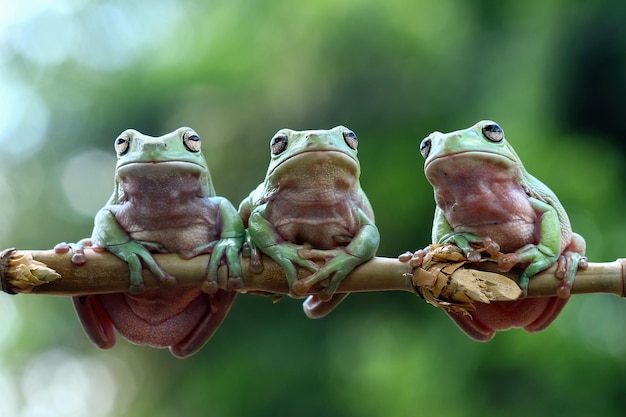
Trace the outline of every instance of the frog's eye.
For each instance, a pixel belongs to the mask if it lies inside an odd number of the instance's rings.
[[[272,138],[270,142],[270,147],[272,155],[277,155],[281,153],[286,149],[288,142],[288,137],[284,134],[278,134]]]
[[[183,143],[188,151],[196,153],[200,151],[201,147],[201,140],[198,134],[192,130],[188,130],[183,135]]]
[[[482,127],[482,133],[485,138],[490,141],[497,143],[502,141],[504,137],[504,134],[502,129],[499,125],[494,123],[490,123]]]
[[[125,133],[124,133],[115,140],[115,150],[118,156],[122,156],[127,153],[130,147],[130,137]]]
[[[431,149],[432,143],[430,136],[426,138],[421,141],[420,146],[420,151],[421,155],[425,158],[427,158],[429,154]]]
[[[354,132],[350,130],[347,130],[343,132],[343,136],[346,143],[351,149],[356,150],[358,146],[358,138]]]

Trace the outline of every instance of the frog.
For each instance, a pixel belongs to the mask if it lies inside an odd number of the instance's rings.
[[[260,251],[272,259],[283,268],[289,288],[289,295],[294,298],[306,298],[303,304],[304,313],[311,319],[324,317],[334,309],[348,294],[335,292],[343,279],[355,268],[373,258],[379,246],[380,238],[371,204],[360,185],[360,164],[357,157],[358,137],[353,131],[343,126],[337,126],[328,130],[303,130],[281,129],[270,139],[270,161],[264,181],[241,202],[239,211],[247,231],[247,242],[255,255]],[[305,278],[298,279],[297,268],[303,268],[312,273]],[[317,284],[323,287],[314,294],[306,295]]]
[[[453,320],[470,338],[485,342],[491,340],[498,331],[521,327],[531,333],[543,330],[554,321],[570,298],[572,286],[578,269],[587,267],[584,238],[573,231],[566,211],[553,191],[527,171],[518,155],[505,137],[502,127],[494,121],[484,120],[469,128],[448,133],[434,132],[420,142],[420,152],[424,159],[424,174],[433,188],[436,205],[432,231],[432,243],[450,243],[459,247],[470,261],[477,261],[485,254],[496,259],[501,271],[506,272],[515,267],[522,269],[518,281],[522,296],[517,300],[475,304],[477,309],[469,314],[451,311],[447,312]],[[526,297],[531,276],[557,264],[555,275],[560,281],[556,296],[542,298]]]
[[[71,245],[63,244],[57,246],[57,252],[73,251],[72,262],[80,265],[86,262],[84,249],[107,250],[127,263],[130,271],[129,292],[79,296],[72,297],[75,310],[86,333],[93,343],[105,350],[116,345],[116,330],[132,343],[160,348],[168,348],[175,357],[184,358],[197,352],[212,336],[227,315],[237,295],[236,289],[242,286],[242,273],[239,256],[244,237],[243,223],[235,207],[225,198],[216,195],[208,165],[202,153],[200,136],[191,128],[183,127],[160,137],[147,136],[133,129],[126,130],[117,137],[114,144],[117,157],[114,191],[105,206],[96,213],[92,237]],[[211,255],[202,286],[176,287],[176,278],[165,271],[154,258],[154,253],[176,253],[186,260],[207,252]],[[141,275],[144,266],[156,277],[159,284],[157,288],[147,288]],[[228,270],[227,282],[218,285],[217,270],[224,262]]]

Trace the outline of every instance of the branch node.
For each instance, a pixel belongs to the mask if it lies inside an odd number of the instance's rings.
[[[62,276],[42,262],[34,260],[30,253],[22,251],[18,251],[14,248],[9,248],[0,252],[0,282],[3,291],[9,294],[26,293],[30,293],[34,287],[48,283],[62,277]]]
[[[474,302],[489,303],[493,301],[508,301],[517,300],[523,293],[515,281],[497,273],[464,268],[467,263],[475,265],[479,262],[469,261],[459,248],[450,244],[433,244],[426,248],[419,250],[412,255],[410,253],[401,255],[399,259],[404,262],[408,262],[413,268],[411,273],[405,274],[411,278],[416,292],[429,303],[446,311],[470,315],[469,311],[475,310]],[[428,273],[416,274],[417,267]],[[482,258],[480,262],[489,261],[489,258]]]

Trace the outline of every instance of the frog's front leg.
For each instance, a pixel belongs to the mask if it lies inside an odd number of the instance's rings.
[[[203,292],[210,294],[215,294],[219,288],[234,290],[243,287],[242,272],[239,257],[245,234],[242,220],[238,213],[229,201],[221,197],[212,197],[216,200],[219,200],[219,210],[221,222],[221,231],[219,239],[196,248],[191,251],[187,251],[180,254],[184,259],[190,259],[204,253],[209,253],[211,256],[205,279],[202,285]],[[228,272],[228,282],[218,282],[218,269],[224,260],[226,264]]]
[[[301,251],[301,256],[311,259],[321,257],[330,258],[319,271],[299,281],[295,284],[293,289],[297,294],[304,295],[309,291],[311,287],[320,282],[330,278],[329,285],[324,288],[318,295],[322,301],[327,301],[331,298],[343,279],[357,266],[369,260],[375,255],[380,239],[380,235],[373,221],[370,220],[361,209],[356,209],[356,215],[359,219],[362,226],[357,234],[347,246],[330,251],[318,250]]]
[[[265,206],[263,205],[252,211],[248,221],[248,232],[255,246],[264,253],[273,259],[285,272],[290,290],[290,295],[295,296],[299,296],[293,291],[294,285],[297,281],[297,274],[296,265],[304,268],[312,272],[316,272],[319,268],[313,261],[300,257],[300,251],[305,248],[285,241],[280,237],[275,229],[263,215]]]
[[[155,260],[149,250],[140,242],[131,239],[128,233],[118,224],[112,211],[108,208],[104,208],[97,213],[95,220],[95,225],[92,238],[93,245],[104,247],[119,258],[128,263],[130,271],[130,284],[129,291],[134,294],[142,293],[145,289],[142,275],[143,264],[156,276],[161,285],[175,285],[176,279],[161,268]],[[146,242],[144,243],[154,249],[159,248],[158,244]]]
[[[522,263],[529,263],[520,276],[518,283],[523,292],[524,296],[527,292],[530,277],[546,269],[555,263],[559,259],[562,241],[561,232],[561,224],[556,209],[550,205],[534,198],[529,198],[530,203],[540,217],[539,231],[540,239],[537,244],[529,244],[517,250],[516,252],[502,256],[498,262],[500,269],[507,271],[511,269],[514,265]],[[572,274],[571,279],[573,283],[574,276]]]
[[[437,206],[433,226],[432,241],[441,244],[453,244],[458,247],[469,261],[478,262],[482,257],[481,252],[485,251],[491,255],[496,255],[500,249],[498,244],[488,237],[484,238],[468,232],[462,232],[454,231],[445,217],[445,213]]]
[[[576,233],[572,233],[571,242],[559,257],[555,274],[562,282],[561,286],[557,289],[557,295],[562,298],[568,298],[578,269],[586,269],[588,266],[588,259],[585,257],[586,243],[583,237]]]

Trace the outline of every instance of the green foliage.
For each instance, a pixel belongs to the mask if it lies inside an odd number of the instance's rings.
[[[15,6],[13,18],[0,31],[0,159],[0,247],[49,248],[59,241],[75,241],[91,232],[93,215],[111,194],[113,178],[113,139],[129,126],[155,136],[187,124],[200,133],[217,191],[237,205],[262,179],[269,159],[268,141],[279,128],[329,128],[343,123],[359,135],[362,183],[374,207],[382,240],[379,255],[392,256],[428,245],[434,204],[431,189],[423,177],[419,141],[433,130],[449,131],[467,127],[484,118],[498,121],[530,171],[556,191],[571,216],[574,229],[586,237],[592,262],[624,257],[625,199],[619,191],[625,177],[622,110],[624,93],[624,4],[607,0],[592,3],[463,1],[252,1],[67,1],[32,11]],[[537,335],[510,330],[484,346],[464,337],[446,316],[410,294],[353,294],[328,318],[311,322],[301,313],[299,301],[240,296],[221,329],[202,351],[186,361],[175,359],[168,352],[133,346],[121,340],[112,351],[101,352],[87,342],[67,300],[34,296],[0,297],[0,312],[13,320],[0,331],[0,387],[7,401],[0,402],[0,415],[37,415],[36,409],[57,410],[56,415],[80,415],[86,406],[91,416],[224,416],[255,415],[402,416],[406,415],[479,416],[622,415],[626,371],[625,302],[612,296],[576,296],[551,328]]]

